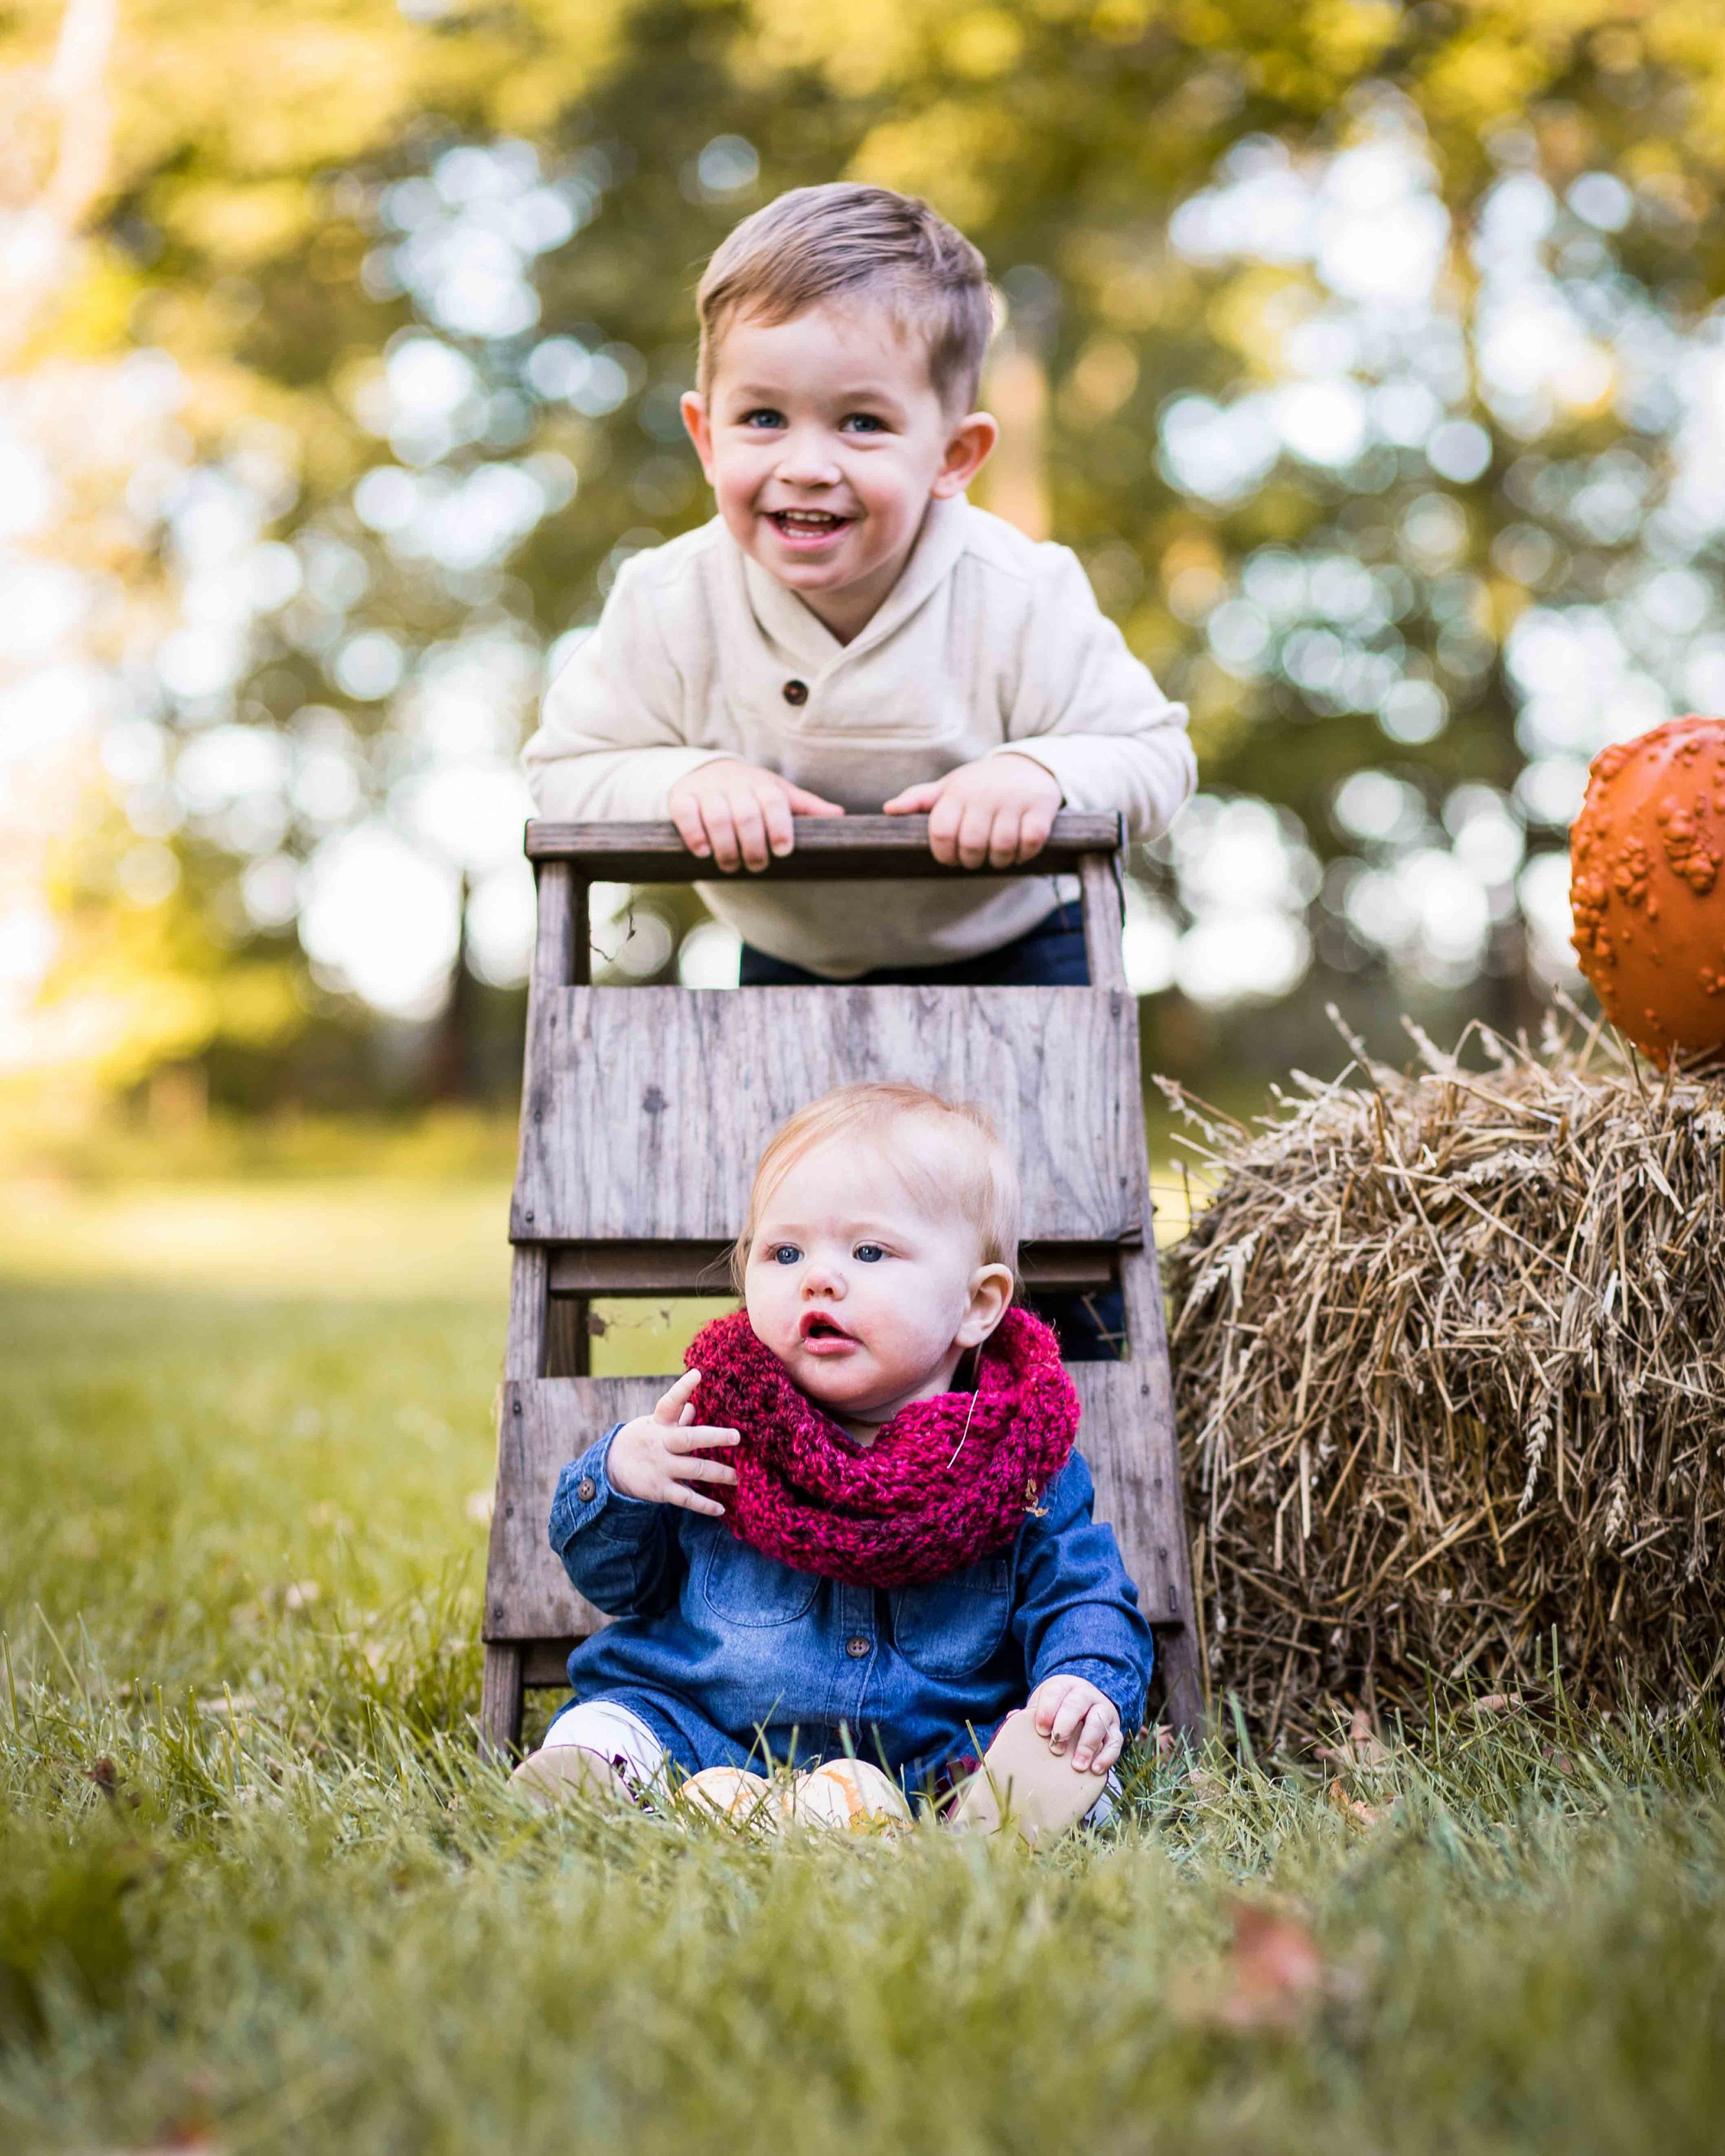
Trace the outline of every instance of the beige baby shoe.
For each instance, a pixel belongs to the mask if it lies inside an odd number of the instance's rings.
[[[608,1798],[632,1805],[636,1802],[634,1793],[611,1763],[598,1753],[579,1746],[567,1744],[542,1748],[532,1753],[511,1772],[511,1784],[543,1810],[575,1796]]]
[[[978,1772],[964,1787],[947,1819],[954,1830],[992,1833],[1009,1823],[1028,1844],[1054,1837],[1081,1822],[1106,1789],[1106,1770],[1077,1770],[1068,1754],[1056,1754],[1037,1729],[1029,1712],[1020,1710],[1009,1716],[994,1737]]]

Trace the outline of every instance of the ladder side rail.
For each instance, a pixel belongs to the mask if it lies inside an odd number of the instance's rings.
[[[529,1116],[535,1111],[533,1012],[553,993],[589,978],[588,880],[566,862],[550,860],[534,864],[538,903],[534,955],[530,978],[526,1081],[523,1087],[519,1161],[527,1158]],[[564,1322],[550,1301],[550,1250],[544,1245],[516,1244],[513,1251],[505,1358],[506,1379],[537,1379],[548,1369],[552,1326]],[[525,1663],[521,1642],[485,1638],[480,1719],[480,1749],[486,1758],[506,1761],[519,1747],[524,1705]],[[505,1532],[515,1500],[509,1433],[500,1427],[487,1573],[487,1596],[503,1563]],[[500,1417],[508,1410],[500,1401]]]
[[[1079,870],[1082,920],[1091,988],[1123,992],[1127,990],[1122,937],[1124,905],[1117,851],[1111,850],[1087,852],[1081,856]]]

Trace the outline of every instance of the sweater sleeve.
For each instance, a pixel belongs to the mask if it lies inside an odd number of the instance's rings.
[[[1153,1640],[1110,1526],[1092,1518],[1093,1484],[1086,1462],[1076,1451],[1043,1496],[1041,1513],[1029,1519],[1022,1532],[1018,1563],[1018,1594],[1012,1622],[1023,1650],[1030,1689],[1059,1671],[1077,1675],[1096,1685],[1116,1706],[1128,1738],[1141,1724],[1153,1661]]]
[[[1007,739],[995,753],[1021,753],[1044,765],[1060,785],[1068,809],[1125,814],[1128,838],[1142,840],[1158,835],[1170,823],[1195,784],[1196,766],[1187,730],[1188,709],[1165,697],[1147,667],[1132,654],[1117,625],[1101,613],[1081,562],[1066,547],[1048,547],[1051,571],[1039,581],[1029,613],[1018,692],[1007,721]]]
[[[662,819],[668,815],[670,788],[684,774],[733,752],[689,742],[687,689],[665,636],[663,617],[642,563],[629,562],[620,570],[596,629],[582,642],[559,670],[543,698],[540,725],[523,750],[523,761],[539,815],[559,821]]]

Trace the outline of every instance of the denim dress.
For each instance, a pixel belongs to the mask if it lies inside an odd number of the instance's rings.
[[[575,1648],[567,1669],[577,1700],[612,1700],[636,1713],[685,1773],[719,1764],[813,1763],[849,1752],[875,1762],[915,1789],[954,1759],[983,1749],[995,1728],[1045,1677],[1063,1671],[1089,1680],[1116,1705],[1128,1736],[1141,1722],[1153,1662],[1153,1640],[1110,1527],[1092,1519],[1093,1485],[1088,1466],[1075,1451],[1006,1550],[927,1586],[877,1590],[793,1570],[733,1537],[726,1522],[681,1507],[638,1501],[612,1489],[605,1471],[614,1429],[562,1472],[551,1512],[550,1541],[575,1588],[615,1621]]]

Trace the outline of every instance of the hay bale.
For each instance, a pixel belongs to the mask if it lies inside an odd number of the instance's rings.
[[[1725,1595],[1717,1548],[1725,1527],[1725,1081],[1645,1071],[1597,1029],[1574,1048],[1549,1029],[1540,1055],[1471,1028],[1493,1069],[1479,1075],[1410,1029],[1424,1067],[1398,1074],[1363,1055],[1328,1086],[1307,1079],[1253,1130],[1214,1116],[1168,1086],[1216,1193],[1167,1261],[1177,1395],[1199,1599],[1213,1686],[1236,1694],[1261,1736],[1348,1702],[1420,1711],[1433,1677],[1504,1691],[1550,1681],[1553,1657],[1571,1697],[1594,1707],[1686,1703],[1718,1674]]]

